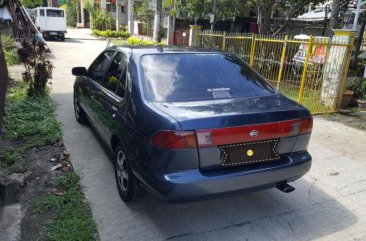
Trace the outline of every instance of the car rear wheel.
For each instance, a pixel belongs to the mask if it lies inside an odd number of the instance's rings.
[[[74,109],[76,120],[81,124],[87,124],[88,121],[86,115],[84,111],[80,105],[80,100],[78,95],[76,94],[74,94]]]
[[[132,172],[129,163],[121,145],[117,145],[115,153],[116,153],[115,158],[115,174],[117,185],[118,191],[121,198],[124,202],[130,202],[135,198],[138,185],[136,178]]]

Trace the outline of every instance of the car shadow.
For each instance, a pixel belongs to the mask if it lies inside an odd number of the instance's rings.
[[[272,189],[240,195],[201,201],[171,204],[157,199],[141,187],[133,203],[124,206],[141,219],[150,220],[149,224],[153,224],[155,229],[159,230],[161,237],[166,240],[282,240],[286,239],[295,240],[309,240],[321,237],[341,231],[358,222],[358,218],[335,198],[327,194],[312,183],[302,178],[291,184],[296,188],[294,192],[287,194],[276,189]],[[91,128],[96,138],[108,156],[113,163],[113,156],[97,132]]]

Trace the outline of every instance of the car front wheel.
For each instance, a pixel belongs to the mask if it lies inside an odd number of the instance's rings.
[[[87,124],[88,121],[86,115],[84,111],[80,105],[80,101],[79,97],[75,92],[74,95],[74,110],[76,119],[79,123],[83,124]]]
[[[115,158],[115,174],[117,185],[118,191],[121,198],[124,202],[131,202],[135,197],[138,186],[136,178],[132,172],[129,163],[121,145],[118,145],[115,152],[116,153]]]

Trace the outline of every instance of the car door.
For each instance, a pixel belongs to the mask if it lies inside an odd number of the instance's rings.
[[[88,70],[87,75],[83,77],[83,79],[80,83],[79,91],[80,101],[81,106],[86,113],[89,117],[93,125],[95,125],[96,117],[97,113],[101,111],[101,107],[99,103],[95,100],[98,95],[101,95],[102,84],[105,78],[106,71],[111,63],[116,51],[107,50],[100,54],[91,65]]]
[[[109,143],[111,136],[113,132],[117,131],[121,123],[121,115],[124,105],[124,92],[126,79],[127,59],[127,55],[121,52],[117,52],[106,73],[105,78],[100,93],[95,98],[95,100],[101,108],[97,113],[96,117],[98,124],[100,132],[104,140]]]

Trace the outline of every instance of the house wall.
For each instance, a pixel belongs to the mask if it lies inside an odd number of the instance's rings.
[[[91,4],[100,4],[101,9],[110,12],[111,16],[115,18],[116,18],[116,12],[115,1],[111,0],[90,0]],[[123,1],[119,0],[120,4],[119,4],[117,9],[119,14],[119,25],[126,25],[128,20],[128,1]],[[80,11],[78,11],[80,15],[80,19],[78,20],[77,27],[78,27],[82,28],[87,27],[85,23],[84,8],[85,10],[85,0],[80,0]]]

